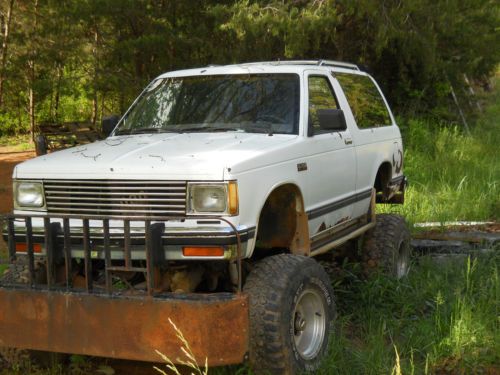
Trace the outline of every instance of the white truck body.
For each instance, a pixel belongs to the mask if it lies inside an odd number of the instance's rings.
[[[243,243],[244,257],[251,257],[259,237],[259,220],[264,207],[272,193],[280,186],[289,185],[295,188],[303,203],[302,211],[307,217],[307,238],[301,252],[311,253],[310,244],[324,233],[367,214],[378,174],[383,166],[390,169],[389,176],[385,178],[385,184],[395,192],[403,185],[401,134],[380,89],[376,87],[390,119],[390,124],[365,128],[358,127],[352,108],[337,75],[360,76],[371,78],[368,74],[347,65],[282,62],[278,63],[256,63],[185,70],[163,74],[154,81],[183,77],[279,74],[296,74],[300,82],[299,122],[297,134],[262,133],[249,133],[240,131],[159,133],[118,135],[113,133],[105,140],[44,155],[18,165],[13,174],[14,181],[40,181],[46,186],[46,181],[154,181],[215,182],[236,181],[238,190],[238,215],[224,215],[241,231],[248,234]],[[323,77],[329,84],[345,117],[346,129],[312,135],[308,134],[309,110],[309,77]],[[204,221],[181,214],[185,219],[166,222],[166,233],[190,233],[195,237],[201,233],[227,233],[231,230],[224,222]],[[17,206],[14,214],[50,214],[51,210],[45,205],[40,209],[27,209]],[[167,253],[167,259],[185,259],[180,249],[171,248]],[[33,218],[34,232],[43,227],[42,219]],[[120,230],[120,220],[111,220],[111,227]],[[91,227],[99,227],[100,221],[91,221]],[[222,258],[235,256],[228,251]],[[79,220],[73,219],[72,228]]]

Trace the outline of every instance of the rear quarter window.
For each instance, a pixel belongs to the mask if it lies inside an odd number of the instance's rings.
[[[346,96],[358,127],[361,128],[371,128],[375,127],[388,126],[392,125],[392,121],[385,103],[378,89],[373,82],[368,76],[343,73],[335,73],[335,76],[339,82]]]

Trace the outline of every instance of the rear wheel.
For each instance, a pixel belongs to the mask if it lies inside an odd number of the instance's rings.
[[[258,263],[247,278],[244,289],[250,300],[250,363],[257,373],[281,373],[291,374],[316,371],[327,350],[331,325],[335,314],[333,294],[330,281],[324,269],[312,258],[287,254],[267,257]]]
[[[376,226],[365,234],[362,252],[362,257],[363,267],[365,274],[369,275],[375,272],[379,272],[399,278],[406,276],[409,270],[411,253],[410,238],[410,233],[406,224],[405,220],[402,216],[393,214],[378,214],[376,217]]]

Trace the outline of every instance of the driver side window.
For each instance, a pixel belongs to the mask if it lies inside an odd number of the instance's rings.
[[[308,123],[309,133],[314,135],[332,132],[321,128],[318,115],[318,110],[333,109],[339,109],[338,103],[328,80],[327,76],[310,76],[308,81],[309,95],[309,125]]]

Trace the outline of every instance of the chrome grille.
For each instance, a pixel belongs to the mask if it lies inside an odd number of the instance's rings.
[[[186,181],[145,181],[123,180],[44,180],[44,188],[48,213],[111,216],[181,216],[185,214],[186,204]]]

